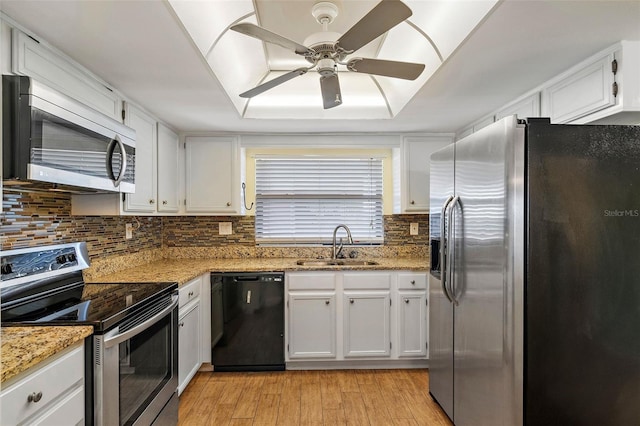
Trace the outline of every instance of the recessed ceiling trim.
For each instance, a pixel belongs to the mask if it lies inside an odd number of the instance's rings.
[[[258,19],[258,17],[255,11],[255,5],[254,7],[254,12],[249,13],[237,19],[228,25],[214,41],[211,46],[208,50],[205,56],[205,58],[209,58],[209,56],[220,40],[230,29],[230,27],[254,15],[256,15],[256,19]],[[266,54],[266,49],[265,52]]]
[[[381,95],[384,100],[390,118],[393,118],[394,116],[390,106],[390,104],[385,93],[382,89],[374,75],[369,75],[370,79],[371,78],[378,89]]]
[[[408,24],[418,32],[425,38],[426,38],[433,48],[441,62],[445,61],[444,60],[442,55],[435,43],[423,30],[408,19],[405,22]]]

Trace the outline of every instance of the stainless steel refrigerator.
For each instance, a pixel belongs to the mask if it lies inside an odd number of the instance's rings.
[[[640,126],[549,125],[549,119],[529,119],[526,124],[510,116],[431,155],[430,245],[431,254],[429,334],[430,338],[429,392],[457,425],[640,425]]]

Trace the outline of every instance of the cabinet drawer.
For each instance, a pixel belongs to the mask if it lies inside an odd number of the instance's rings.
[[[190,302],[197,299],[199,297],[201,288],[201,278],[199,277],[187,283],[179,288],[179,307],[183,307]]]
[[[286,275],[289,290],[335,290],[335,273],[304,273],[298,274],[292,273]]]
[[[390,289],[390,273],[359,273],[344,273],[343,289]]]
[[[405,290],[415,289],[419,290],[423,290],[427,288],[427,278],[426,274],[422,273],[398,273],[398,289]]]
[[[85,409],[84,392],[84,387],[79,387],[64,398],[58,403],[42,417],[38,418],[33,424],[34,425],[50,426],[51,425],[84,425],[84,413]]]
[[[67,390],[75,386],[83,386],[84,364],[84,352],[82,343],[63,355],[58,359],[40,368],[36,366],[30,374],[23,379],[3,390],[1,394],[3,408],[1,413],[0,424],[5,425],[18,424],[46,407]],[[28,396],[34,394],[42,394],[38,402],[28,402]]]

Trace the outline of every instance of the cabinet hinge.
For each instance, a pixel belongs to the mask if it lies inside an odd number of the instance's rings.
[[[183,203],[186,207],[187,203],[186,197],[183,201]]]
[[[614,97],[617,97],[618,91],[618,86],[617,82],[614,82],[612,85],[612,93]]]
[[[290,350],[289,348],[289,344],[287,344],[287,350],[288,354]]]
[[[392,342],[390,342],[390,351],[392,348]]]
[[[37,43],[40,44],[40,41],[30,35],[28,35],[28,37]]]
[[[121,116],[123,123],[125,122],[126,114],[125,106],[125,102],[123,102],[122,105]]]
[[[184,141],[183,146],[186,151],[186,142],[185,143]]]
[[[390,301],[390,307],[392,305],[392,301],[390,298],[389,303]]]
[[[105,88],[111,92],[113,92],[113,89],[105,85],[103,85]]]
[[[289,307],[289,302],[288,299],[286,305],[288,309]]]
[[[124,193],[122,193],[122,202],[124,203],[126,200],[126,194]]]
[[[618,70],[618,64],[616,59],[614,59],[611,64],[611,69],[613,74],[616,75]]]

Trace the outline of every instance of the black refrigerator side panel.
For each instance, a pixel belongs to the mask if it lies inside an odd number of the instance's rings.
[[[528,178],[527,256],[525,328],[525,425],[632,425],[640,420],[640,126],[586,126],[554,125],[534,122],[529,125],[527,138]]]

